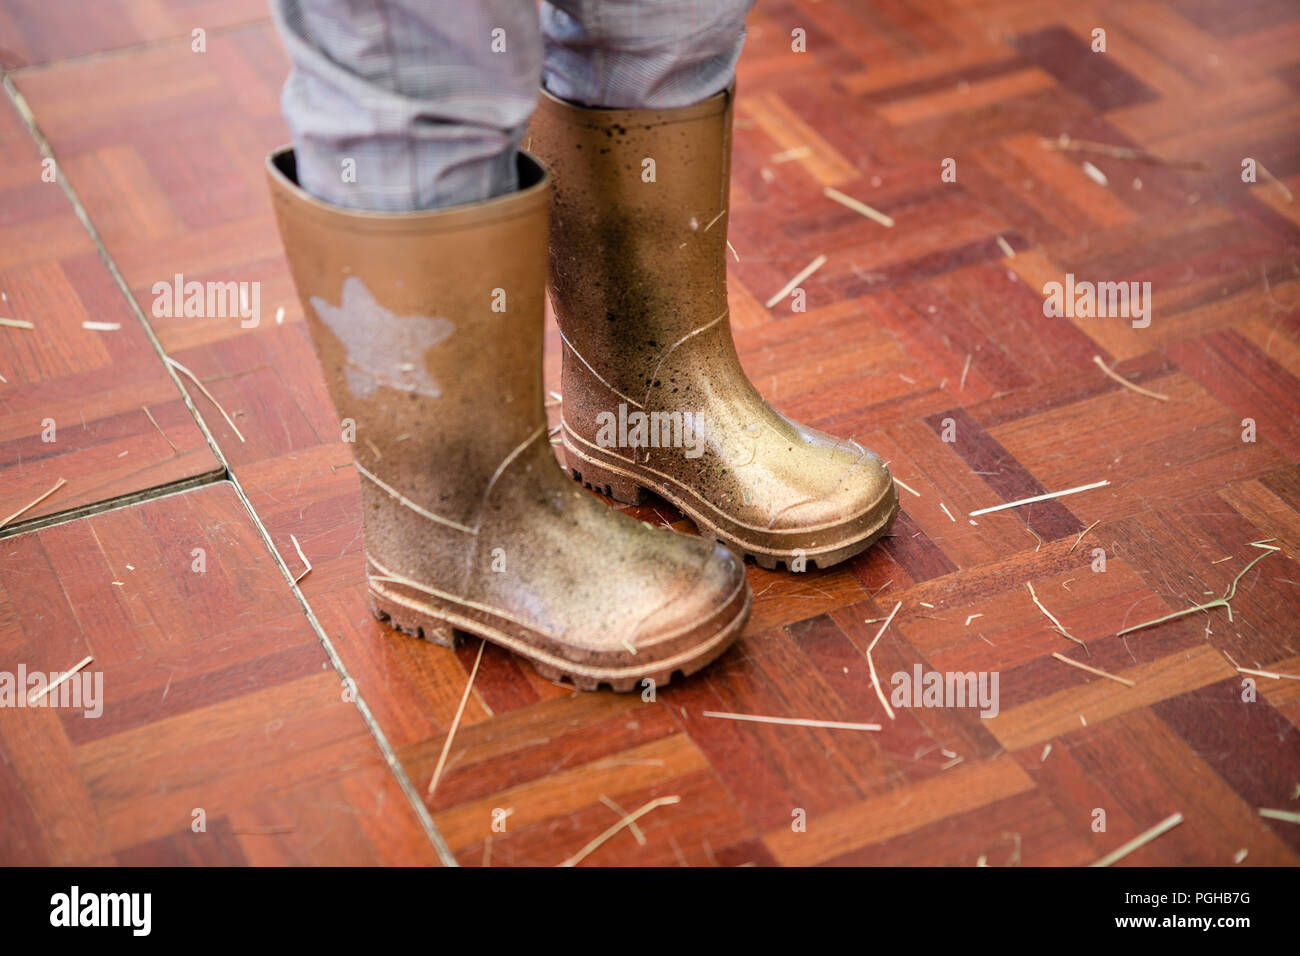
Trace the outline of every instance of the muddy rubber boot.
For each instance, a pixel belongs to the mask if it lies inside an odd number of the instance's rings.
[[[689,674],[715,659],[739,634],[750,610],[751,594],[740,561],[717,543],[653,527],[613,510],[572,482],[558,464],[548,438],[543,402],[542,357],[549,182],[539,163],[519,155],[520,190],[488,201],[429,211],[394,214],[343,209],[312,198],[297,186],[293,152],[287,148],[270,155],[267,168],[275,211],[295,284],[342,428],[355,428],[353,453],[360,478],[367,571],[373,611],[400,629],[451,646],[458,632],[482,637],[532,661],[541,675],[586,689],[631,690],[648,677],[661,686],[677,672]]]
[[[877,454],[784,418],[766,403],[742,370],[731,334],[726,293],[726,246],[732,94],[727,91],[693,106],[668,110],[593,109],[567,103],[543,92],[530,129],[532,151],[546,162],[554,178],[550,255],[551,296],[563,339],[563,447],[573,476],[626,502],[639,503],[644,488],[653,490],[694,520],[702,531],[769,567],[831,566],[865,549],[889,530],[899,501],[890,474]]]

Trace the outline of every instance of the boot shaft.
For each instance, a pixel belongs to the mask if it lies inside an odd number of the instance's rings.
[[[569,347],[585,358],[589,356],[614,390],[640,403],[644,400],[658,360],[675,341],[711,323],[727,324],[726,247],[733,92],[726,91],[693,106],[670,110],[591,109],[570,104],[543,92],[530,129],[530,144],[554,175],[550,255],[551,294],[560,329]]]
[[[520,190],[504,197],[446,209],[407,213],[371,213],[338,207],[314,199],[297,186],[292,151],[285,148],[269,157],[267,171],[276,215],[296,287],[331,397],[341,420],[355,422],[354,456],[362,473],[364,496],[395,492],[456,525],[475,527],[485,491],[503,460],[531,437],[545,434],[541,367],[549,181],[541,166],[525,154],[519,155]]]

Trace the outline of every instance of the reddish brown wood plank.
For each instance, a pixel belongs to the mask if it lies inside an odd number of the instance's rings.
[[[0,672],[13,681],[19,672],[62,672],[91,655],[85,674],[94,698],[80,698],[81,707],[5,707],[0,716],[0,796],[4,863],[88,863],[111,857],[122,863],[433,863],[437,856],[385,760],[231,487],[224,483],[0,541]]]
[[[31,323],[31,329],[0,326],[0,520],[28,504],[64,478],[68,484],[15,520],[20,522],[216,471],[219,465],[184,402],[57,182],[43,180],[42,155],[11,104],[3,103],[0,114],[0,317]],[[85,321],[119,326],[104,332],[84,328]]]
[[[783,413],[878,449],[911,488],[890,539],[841,567],[798,576],[749,569],[757,603],[744,640],[706,673],[662,690],[656,699],[572,694],[495,648],[485,654],[430,811],[463,865],[557,864],[618,819],[653,798],[681,796],[640,820],[645,846],[623,830],[588,859],[592,864],[1081,864],[1094,860],[1177,810],[1187,821],[1128,860],[1153,863],[1296,863],[1295,835],[1256,817],[1256,803],[1284,804],[1300,705],[1294,681],[1261,681],[1258,703],[1241,702],[1234,665],[1300,670],[1291,624],[1300,608],[1300,494],[1295,397],[1300,376],[1300,216],[1276,185],[1239,181],[1248,154],[1300,193],[1295,10],[1270,1],[1227,9],[1214,0],[1061,6],[1012,0],[933,9],[911,0],[759,0],[741,63],[729,225],[731,311],[744,367]],[[202,377],[245,434],[242,442],[205,398],[196,401],[283,559],[298,572],[294,535],[314,567],[299,586],[420,791],[429,783],[473,664],[477,640],[451,651],[415,641],[375,623],[365,604],[356,476],[317,372],[262,189],[262,153],[286,138],[276,105],[286,63],[265,21],[210,30],[207,54],[194,55],[177,16],[116,0],[143,19],[101,30],[103,47],[158,40],[108,56],[52,63],[14,75],[144,311],[160,278],[262,282],[261,326],[201,319],[151,318],[164,347]],[[85,651],[88,630],[122,694],[114,714],[76,731],[49,720],[30,729],[49,755],[38,801],[0,774],[1,849],[37,860],[265,863],[427,861],[390,776],[353,732],[334,733],[333,687],[295,607],[269,601],[262,572],[222,564],[200,588],[182,573],[151,574],[149,592],[104,594],[97,545],[81,522],[2,542],[23,581],[0,580],[0,654],[27,654],[29,621],[71,621],[41,645],[64,661]],[[58,253],[15,264],[31,302],[87,302],[110,293],[92,253],[42,191],[13,189],[9,215]],[[135,567],[183,568],[189,538],[218,551],[262,545],[204,521],[207,512],[159,503],[95,518],[101,541],[136,541]],[[888,692],[894,673],[998,673],[1000,714],[985,720],[969,707],[908,707],[888,718],[871,687],[865,651],[896,601],[903,607],[871,654]],[[1151,281],[1153,321],[1043,315],[1043,284],[1068,274],[1091,281]],[[215,815],[203,841],[172,818],[219,748],[190,724],[202,712],[247,746],[247,763],[201,785],[223,800],[265,783],[259,799]],[[89,27],[58,36],[62,14],[10,3],[23,16],[20,56],[57,58],[94,47]],[[1222,595],[1265,537],[1282,547],[1242,579],[1234,604],[1120,637],[1117,630]],[[1193,170],[1043,147],[1060,134],[1206,164]],[[703,716],[704,710],[882,723],[879,733],[750,724]],[[808,312],[761,303],[819,253],[828,261],[806,284]],[[969,510],[1104,479],[1108,488],[968,520]],[[43,810],[53,800],[123,825],[123,841]],[[895,218],[889,229],[825,197],[828,184]],[[171,798],[133,790],[127,761],[176,785]],[[631,514],[691,531],[674,509],[654,500]],[[1140,396],[1100,372],[1093,355],[1168,402]],[[1054,650],[1136,683],[1130,688],[1053,659]],[[86,361],[84,353],[51,347],[33,368]],[[1088,649],[1054,632],[1026,584]],[[1088,49],[1094,19],[1109,24],[1108,53]],[[555,332],[549,326],[545,381],[559,381]],[[286,733],[308,745],[312,759],[280,757]],[[1256,418],[1260,440],[1241,442],[1241,418]],[[794,28],[806,28],[808,53],[790,50]],[[0,753],[17,766],[13,740],[0,733]],[[956,182],[939,178],[943,159],[956,160]],[[268,741],[253,731],[277,719],[284,723]]]

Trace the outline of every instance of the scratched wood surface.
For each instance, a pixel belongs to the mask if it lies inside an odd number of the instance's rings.
[[[587,864],[1080,864],[1094,861],[1176,812],[1185,822],[1124,860],[1135,864],[1296,864],[1300,826],[1258,814],[1259,808],[1300,812],[1300,680],[1254,677],[1254,700],[1236,667],[1300,675],[1294,620],[1300,606],[1300,204],[1300,9],[1275,2],[1196,0],[1090,3],[759,0],[740,67],[730,221],[732,318],[745,368],[783,413],[878,449],[909,488],[895,533],[871,552],[832,570],[795,575],[748,569],[758,599],[745,639],[706,673],[660,691],[655,701],[557,688],[507,653],[488,647],[428,811],[439,838],[463,865],[558,864],[647,801],[672,797],[584,858]],[[6,732],[5,814],[0,845],[45,859],[198,860],[420,861],[434,855],[397,783],[423,794],[447,739],[479,645],[427,646],[377,625],[364,606],[357,480],[313,359],[262,186],[262,154],[287,138],[276,104],[286,60],[265,16],[125,2],[141,17],[104,32],[67,20],[63,5],[0,0],[0,20],[21,26],[4,45],[11,74],[163,348],[202,378],[241,432],[197,393],[195,405],[292,577],[304,571],[292,534],[314,567],[299,585],[311,622],[228,494],[205,490],[0,542],[5,576],[37,564],[12,548],[44,548],[43,584],[1,618],[10,633],[26,632],[43,588],[84,610],[125,600],[73,541],[101,521],[144,523],[109,536],[162,548],[149,509],[185,507],[188,521],[237,529],[260,583],[191,601],[199,618],[220,606],[239,620],[240,642],[209,641],[197,669],[237,669],[240,679],[189,680],[186,700],[237,735],[279,720],[337,758],[355,746],[362,782],[298,753],[266,777],[271,751],[206,745],[161,696],[167,672],[141,648],[200,626],[174,606],[174,622],[118,614],[104,652],[130,694],[94,740],[67,740],[34,780]],[[899,708],[891,720],[871,689],[866,650],[895,604],[902,606],[870,656],[879,672],[997,672],[1000,712],[984,720],[971,708]],[[151,317],[152,285],[180,272],[188,279],[261,282],[261,324]],[[220,839],[192,842],[185,823],[162,827],[150,774],[179,775],[186,802],[251,786],[291,794],[239,815]],[[1042,286],[1070,273],[1080,280],[1151,282],[1153,319],[1044,317]],[[380,731],[366,747],[332,697],[338,681],[310,642],[324,634]],[[1119,630],[1223,595],[1266,538],[1278,548],[1241,578],[1232,605],[1121,636]],[[705,716],[706,711],[883,724],[880,733],[754,724]],[[827,263],[806,282],[807,312],[762,303],[819,254]],[[969,519],[970,510],[1104,480],[1104,489]],[[63,654],[39,647],[49,668],[98,649],[95,628],[67,630]],[[1061,138],[1129,148],[1154,160],[1044,148]],[[825,196],[829,186],[893,218],[890,229]],[[669,505],[654,501],[633,514],[690,530]],[[1093,357],[1167,401],[1148,399],[1104,374]],[[104,837],[79,815],[88,805],[125,837]],[[1132,682],[1130,686],[1065,665],[1056,652]],[[193,52],[189,30],[214,17],[203,54]],[[551,327],[545,377],[557,388],[559,360]],[[1087,650],[1056,632],[1028,590],[1036,597]],[[348,733],[313,729],[319,708]],[[1269,173],[1241,181],[1246,157]],[[790,50],[794,29],[805,30],[807,53]],[[1091,51],[1096,27],[1106,29],[1107,52]]]

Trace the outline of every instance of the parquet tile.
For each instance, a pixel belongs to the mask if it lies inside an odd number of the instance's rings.
[[[436,862],[436,856],[360,714],[342,693],[341,682],[231,486],[221,483],[0,541],[0,672],[62,672],[87,655],[95,658],[86,671],[101,682],[99,717],[69,708],[5,707],[0,720],[0,817],[0,861],[7,865],[39,863],[84,864],[110,859],[127,864]]]
[[[20,517],[29,520],[215,472],[220,466],[176,388],[58,184],[46,179],[40,151],[11,103],[0,104],[0,318],[30,323],[32,328],[0,327],[0,518],[4,518],[52,488],[63,477],[68,484]],[[104,331],[83,328],[86,321],[117,326]]]
[[[729,291],[739,352],[754,381],[784,413],[878,449],[910,489],[891,537],[843,567],[796,576],[749,569],[756,607],[744,640],[708,671],[645,700],[557,688],[509,654],[488,648],[428,812],[462,865],[559,864],[619,818],[654,798],[677,796],[601,846],[585,862],[614,865],[1085,864],[1177,811],[1187,820],[1125,863],[1297,863],[1300,828],[1257,816],[1260,806],[1296,810],[1300,680],[1241,676],[1233,666],[1300,675],[1293,621],[1300,610],[1300,204],[1300,10],[1278,0],[1092,0],[1067,7],[1039,0],[921,3],[916,0],[759,0],[739,68],[730,223]],[[227,487],[217,486],[0,541],[0,656],[66,667],[91,645],[115,692],[100,722],[0,711],[0,859],[220,863],[430,863],[435,854],[261,539]],[[286,62],[260,5],[115,1],[74,23],[64,5],[0,0],[1,57],[164,349],[195,372],[232,416],[242,440],[205,397],[194,401],[282,560],[300,574],[294,535],[314,567],[298,589],[417,790],[424,792],[450,729],[479,644],[441,650],[379,626],[365,606],[356,476],[311,353],[262,185],[262,154],[287,139],[277,103]],[[199,461],[202,436],[148,348],[63,197],[31,177],[37,156],[11,114],[0,114],[0,282],[23,306],[61,314],[47,341],[0,329],[29,353],[1,353],[0,449],[38,493],[32,409],[95,407],[94,441],[56,465],[94,501],[116,496],[108,455],[154,449],[156,462]],[[896,672],[985,673],[999,676],[997,716],[966,707],[899,707],[891,720],[872,688],[866,651],[895,603],[903,605],[870,656],[887,690]],[[154,315],[153,284],[174,278],[260,283],[261,323]],[[1043,315],[1043,285],[1076,280],[1151,282],[1152,321]],[[1216,598],[1255,556],[1262,538],[1281,548],[1242,577],[1231,605],[1120,636],[1118,630]],[[705,711],[881,723],[880,733],[732,722]],[[828,261],[806,284],[808,311],[762,303],[814,257]],[[1106,479],[1104,489],[970,519],[970,510]],[[124,319],[122,332],[73,348],[90,307]],[[1161,157],[1156,162],[1050,148],[1062,135]],[[829,185],[894,218],[888,229],[824,196]],[[198,582],[184,572],[191,540],[222,556]],[[131,416],[146,401],[182,454],[171,451]],[[151,572],[147,592],[113,586],[127,560]],[[627,509],[644,520],[691,528],[669,505]],[[182,810],[205,800],[217,808],[197,841]],[[1141,396],[1101,373],[1093,356],[1167,402]],[[1053,651],[1135,682],[1132,687],[1069,667]],[[557,338],[549,325],[545,381],[558,387]],[[1085,647],[1053,631],[1026,585]],[[1280,180],[1241,181],[1246,156]],[[192,51],[189,30],[207,24],[207,52]],[[791,52],[793,29],[804,29],[808,53]],[[1096,26],[1107,30],[1107,52],[1091,51]]]

